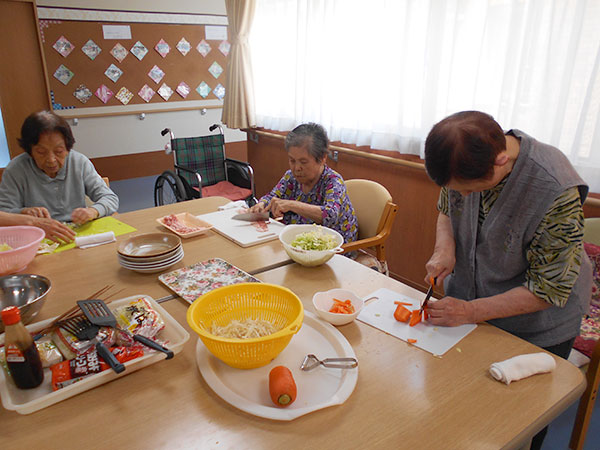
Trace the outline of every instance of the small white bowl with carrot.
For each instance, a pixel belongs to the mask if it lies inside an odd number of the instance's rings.
[[[328,291],[315,293],[313,297],[313,305],[318,316],[333,325],[338,326],[344,325],[354,321],[360,312],[364,305],[363,300],[357,296],[351,291],[343,289],[332,289]]]

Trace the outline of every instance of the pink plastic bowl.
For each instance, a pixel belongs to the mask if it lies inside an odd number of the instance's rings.
[[[7,244],[13,249],[6,251],[0,252],[0,275],[5,275],[15,273],[25,269],[29,263],[33,260],[36,255],[40,243],[45,236],[45,232],[41,228],[30,226],[10,226],[8,227],[0,227],[0,244]]]

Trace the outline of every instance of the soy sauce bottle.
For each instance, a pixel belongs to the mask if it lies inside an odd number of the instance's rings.
[[[1,316],[5,326],[5,359],[11,375],[17,387],[21,389],[28,389],[37,387],[42,383],[44,375],[41,360],[36,346],[30,334],[21,321],[20,310],[15,305],[2,309]]]

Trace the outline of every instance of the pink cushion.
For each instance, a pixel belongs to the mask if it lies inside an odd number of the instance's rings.
[[[588,316],[583,318],[581,329],[581,335],[577,337],[573,347],[590,358],[595,344],[600,337],[600,246],[590,243],[584,242],[584,247],[586,252],[592,263],[593,271],[592,295],[590,301],[590,311]]]
[[[227,198],[233,201],[246,199],[248,197],[252,194],[252,190],[238,187],[227,181],[222,181],[213,185],[204,187],[202,189],[202,197],[206,197],[219,196]]]

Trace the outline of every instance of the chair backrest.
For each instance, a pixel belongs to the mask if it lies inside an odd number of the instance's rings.
[[[175,161],[177,165],[183,166],[200,173],[203,185],[208,186],[226,179],[224,141],[224,135],[219,134],[205,136],[186,138],[178,138],[171,140],[171,148],[175,155]],[[184,177],[192,187],[198,185],[197,179],[193,174],[183,171],[178,171],[178,174]]]
[[[596,245],[600,245],[600,216],[595,218],[586,218],[584,221],[584,234],[583,238],[584,242],[592,243]]]
[[[379,183],[370,180],[360,179],[352,179],[345,182],[348,194],[357,216],[359,231],[359,239],[363,239],[375,236],[380,232],[384,224],[383,215],[387,204],[392,201],[392,197],[387,189]]]

